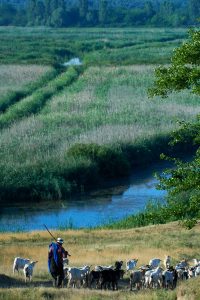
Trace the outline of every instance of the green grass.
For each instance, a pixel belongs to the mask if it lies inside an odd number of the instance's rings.
[[[1,150],[0,163],[1,169],[0,182],[2,199],[4,197],[15,199],[16,190],[20,199],[27,199],[27,193],[31,198],[54,199],[67,197],[70,191],[78,189],[82,186],[89,187],[97,185],[102,178],[128,174],[130,168],[151,162],[158,159],[160,153],[165,150],[170,133],[177,127],[177,120],[194,120],[196,114],[199,110],[198,104],[198,98],[192,97],[185,93],[169,97],[165,102],[160,98],[153,100],[147,98],[147,89],[152,84],[154,66],[142,65],[133,66],[105,67],[91,67],[86,69],[79,79],[55,95],[54,86],[50,98],[41,105],[38,96],[38,91],[14,105],[5,113],[0,118],[5,126],[7,116],[14,123],[8,128],[2,129],[0,142]],[[68,151],[77,144],[100,145],[101,159],[94,159],[89,155],[72,155]],[[33,110],[32,103],[36,103],[36,111]],[[31,105],[27,105],[29,98]],[[110,160],[110,153],[114,155]],[[17,121],[22,116],[23,120]],[[28,118],[28,114],[34,114]],[[187,100],[191,98],[191,103]]]
[[[54,78],[59,72],[59,70],[55,70],[54,68],[46,66],[30,65],[24,66],[26,65],[0,65],[0,89],[1,93],[0,104],[0,112],[2,113],[6,111],[9,107],[19,101],[23,98],[31,94],[36,90],[40,88]]]
[[[17,91],[24,87],[24,85],[30,84],[30,82],[35,81],[39,79],[47,73],[45,72],[49,72],[53,69],[52,68],[48,66],[34,65],[0,65],[0,87],[1,97],[6,95],[5,94],[8,92],[13,91]]]
[[[32,114],[38,113],[49,99],[54,95],[65,87],[69,85],[78,78],[78,75],[81,69],[77,70],[71,66],[67,71],[48,81],[44,86],[40,88],[41,82],[38,85],[39,88],[33,89],[34,86],[36,87],[36,83],[32,88],[32,95],[25,97],[16,103],[14,101],[14,104],[7,108],[6,112],[0,116],[0,127],[2,128],[7,126],[13,122],[19,119],[23,118]],[[47,77],[50,79],[50,76]],[[5,107],[5,101],[4,104]]]
[[[57,71],[52,70],[51,76],[46,73],[43,78],[24,85],[16,92],[4,96],[0,102],[1,111],[0,118],[0,166],[1,170],[0,179],[0,200],[7,199],[16,201],[16,192],[20,200],[29,198],[37,199],[56,199],[68,197],[70,192],[99,185],[102,181],[117,176],[128,175],[131,168],[155,161],[166,147],[171,132],[177,128],[177,119],[193,121],[199,109],[197,97],[184,93],[170,97],[165,103],[162,99],[149,100],[147,96],[147,90],[152,85],[154,77],[154,69],[158,64],[169,63],[173,48],[183,42],[186,37],[186,29],[163,29],[141,28],[111,29],[89,29],[85,28],[73,29],[26,28],[0,27],[0,63],[25,65],[30,64],[54,65]],[[70,58],[79,56],[84,63],[84,67],[79,69],[69,68],[64,72],[60,68],[62,63]],[[88,145],[86,156],[84,146],[78,154],[72,154],[71,149],[78,149],[80,144]],[[98,148],[96,157],[91,156],[93,147]],[[6,86],[4,81],[1,86]]]
[[[98,64],[104,65],[107,64],[113,64],[148,63],[160,63],[169,62],[173,47],[179,45],[186,37],[187,30],[182,28],[174,29],[163,28],[159,29],[145,28],[107,29],[93,28],[75,28],[60,29],[44,28],[30,28],[0,27],[0,63],[9,64],[17,63],[30,64],[44,64],[49,65],[62,63],[72,57],[79,56],[86,63],[91,65]]]

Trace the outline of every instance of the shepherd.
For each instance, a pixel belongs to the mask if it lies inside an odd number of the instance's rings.
[[[64,241],[62,238],[57,238],[56,242],[57,243],[53,242],[49,245],[48,260],[48,265],[49,271],[51,274],[53,278],[53,285],[56,287],[60,288],[64,279],[63,260],[63,258],[67,258],[67,256],[72,256],[64,249],[63,245]]]

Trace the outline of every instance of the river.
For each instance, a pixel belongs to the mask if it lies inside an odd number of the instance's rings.
[[[135,175],[131,175],[126,181],[122,180],[113,187],[97,191],[89,194],[64,201],[60,201],[53,204],[51,202],[47,202],[36,204],[22,204],[14,206],[9,206],[5,204],[0,206],[0,231],[14,231],[12,232],[21,231],[44,230],[44,223],[51,229],[64,228],[89,228],[104,224],[121,219],[129,215],[142,211],[149,200],[163,201],[166,191],[156,190],[156,184],[157,182],[154,176],[155,172],[161,173],[167,166],[165,162],[162,162],[158,164],[139,171]]]

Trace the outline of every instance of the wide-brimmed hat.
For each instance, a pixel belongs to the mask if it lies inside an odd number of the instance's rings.
[[[61,238],[57,238],[57,243],[63,244],[64,242],[65,241]]]

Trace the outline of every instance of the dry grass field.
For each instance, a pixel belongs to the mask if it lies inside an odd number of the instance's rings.
[[[52,288],[52,282],[47,270],[47,260],[48,244],[52,241],[48,233],[44,232],[19,233],[1,233],[0,238],[0,299],[88,299],[133,299],[140,300],[159,299],[200,300],[200,278],[191,279],[186,282],[179,283],[177,288],[173,291],[157,290],[129,291],[129,286],[128,273],[119,284],[119,291],[103,291],[80,288],[80,289],[65,288],[58,290]],[[174,264],[183,258],[189,259],[192,265],[192,258],[199,258],[200,222],[196,227],[189,231],[184,230],[178,223],[171,223],[169,224],[152,226],[127,230],[83,230],[53,231],[54,236],[62,236],[65,241],[64,247],[71,253],[70,262],[70,266],[80,266],[88,264],[94,266],[100,264],[112,264],[117,260],[121,260],[125,261],[132,258],[138,258],[138,266],[148,263],[151,258],[156,257],[163,259],[166,254],[171,256]],[[36,266],[32,283],[24,284],[23,275],[12,274],[12,264],[15,256],[25,257],[34,260],[39,260]]]

